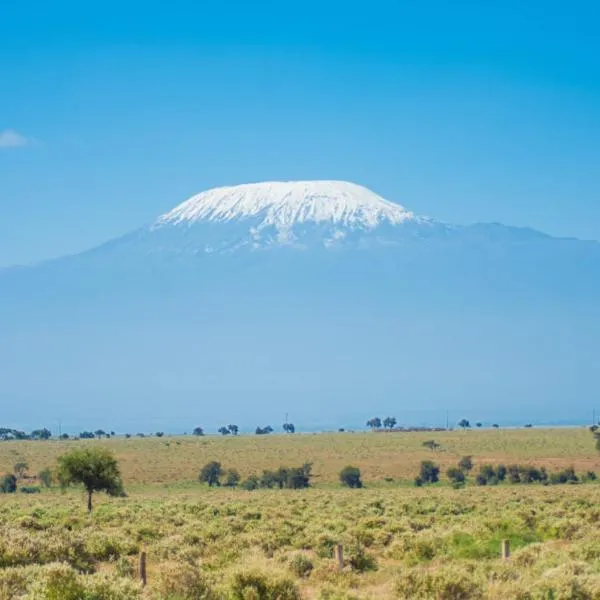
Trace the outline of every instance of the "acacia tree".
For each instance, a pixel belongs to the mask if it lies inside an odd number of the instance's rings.
[[[365,424],[370,428],[373,429],[377,429],[381,428],[382,424],[380,417],[376,417],[371,419]]]
[[[395,417],[391,417],[387,416],[383,421],[383,426],[387,429],[392,429],[396,426],[397,422],[396,418]]]
[[[239,427],[238,426],[234,424],[229,424],[228,427],[229,432],[234,435],[238,435],[239,431]]]
[[[211,461],[205,465],[201,470],[199,476],[199,481],[207,483],[211,487],[220,485],[220,479],[222,474],[222,470],[221,463],[217,461]]]
[[[461,419],[458,424],[458,426],[462,428],[463,430],[467,429],[471,427],[469,420],[465,419]]]
[[[123,488],[117,460],[107,448],[85,448],[74,450],[58,458],[58,479],[63,487],[73,484],[83,484],[88,496],[87,505],[88,511],[92,512],[92,496],[94,492],[105,492],[109,495],[114,496],[123,494]]]

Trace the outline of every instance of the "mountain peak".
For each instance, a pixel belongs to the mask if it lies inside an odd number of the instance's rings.
[[[386,200],[365,187],[353,183],[341,181],[294,181],[290,182],[265,182],[210,189],[192,197],[158,219],[154,227],[202,222],[220,222],[259,218],[263,226],[273,226],[277,229],[287,229],[302,223],[331,223],[360,228],[371,229],[384,222],[395,225],[415,219],[414,214],[400,205]]]

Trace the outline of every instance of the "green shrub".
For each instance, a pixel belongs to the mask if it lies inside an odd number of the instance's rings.
[[[420,472],[419,476],[424,483],[435,483],[439,481],[439,473],[440,469],[436,464],[429,460],[421,461]]]
[[[36,494],[41,492],[41,488],[38,486],[23,486],[18,490],[22,493],[29,494]]]
[[[457,488],[465,485],[466,478],[465,473],[462,469],[456,467],[452,467],[447,470],[447,476],[453,486]]]
[[[125,557],[120,557],[116,562],[115,567],[115,571],[119,577],[133,577],[135,572],[134,567],[132,563],[129,559]]]
[[[308,577],[314,568],[314,564],[306,554],[298,553],[293,556],[289,563],[289,567],[292,572],[297,576],[303,578]]]
[[[217,596],[211,584],[206,576],[197,567],[192,564],[184,563],[168,563],[162,565],[157,577],[156,581],[153,585],[154,597],[158,600],[216,600]]]
[[[456,567],[447,567],[441,566],[433,570],[417,569],[405,572],[395,581],[396,597],[402,600],[478,600],[484,598],[483,586],[474,576]]]
[[[361,480],[361,476],[360,469],[356,467],[351,466],[347,466],[340,472],[339,476],[341,483],[346,486],[352,488],[361,488],[363,485]]]
[[[227,487],[237,487],[241,479],[241,478],[237,470],[233,469],[228,469],[225,474],[225,480],[224,485]]]
[[[573,468],[570,467],[558,472],[552,473],[550,476],[550,483],[554,484],[558,484],[577,483],[579,480]]]
[[[463,471],[469,472],[473,469],[473,465],[472,456],[466,456],[462,457],[458,464],[458,468],[462,470]]]
[[[230,595],[227,596],[233,600],[300,600],[301,596],[293,580],[289,578],[281,576],[274,576],[255,570],[245,570],[234,574],[230,587]]]
[[[6,474],[0,481],[0,493],[12,493],[16,492],[17,486],[17,481],[16,477],[12,474]]]
[[[242,482],[241,487],[246,490],[250,491],[258,489],[260,486],[260,482],[257,476],[253,475],[252,475]]]
[[[375,571],[379,568],[375,557],[367,553],[362,544],[356,544],[349,548],[347,556],[347,561],[353,571],[360,573],[371,571]]]

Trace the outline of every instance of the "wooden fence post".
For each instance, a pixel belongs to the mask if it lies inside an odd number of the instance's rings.
[[[508,560],[510,557],[510,544],[509,540],[504,539],[506,540],[502,540],[501,547],[501,556],[503,560]]]
[[[344,567],[343,544],[337,544],[335,548],[335,556],[338,566],[338,567],[341,571]]]
[[[142,584],[142,586],[146,586],[147,582],[146,559],[146,551],[141,551],[139,559],[139,573]]]

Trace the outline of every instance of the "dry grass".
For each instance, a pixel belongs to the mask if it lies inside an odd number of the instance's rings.
[[[600,455],[595,451],[591,434],[585,429],[568,429],[489,430],[464,432],[375,434],[369,433],[319,434],[224,437],[209,436],[198,438],[187,436],[159,438],[117,438],[99,441],[0,442],[0,473],[11,470],[16,461],[26,460],[33,474],[47,466],[52,466],[59,455],[78,444],[102,444],[112,449],[119,459],[126,485],[176,483],[195,480],[201,466],[210,460],[220,460],[224,466],[236,468],[243,476],[268,468],[312,462],[316,485],[337,483],[338,472],[349,463],[359,466],[366,482],[374,483],[390,477],[396,480],[412,480],[421,460],[432,458],[445,469],[463,455],[473,455],[476,462],[526,462],[558,469],[572,465],[579,471],[600,470]],[[434,453],[421,446],[426,439],[435,439],[443,447]]]
[[[397,598],[452,600],[478,599],[569,599],[594,600],[600,597],[600,534],[596,525],[600,516],[600,485],[552,487],[524,486],[454,490],[449,488],[271,491],[248,492],[199,488],[185,492],[168,493],[152,488],[123,499],[99,498],[94,515],[88,516],[80,493],[46,493],[38,497],[0,496],[0,568],[0,598],[69,598],[92,597],[98,600],[224,598],[255,598],[295,600],[299,597],[320,599]],[[141,547],[148,552],[149,584],[144,593],[122,566],[135,565]],[[236,575],[267,585],[270,595],[235,595]],[[344,544],[348,566],[338,573],[330,550],[336,541]],[[500,540],[510,538],[514,554],[508,563],[499,559]],[[302,577],[298,567],[310,563],[313,569]],[[81,570],[96,571],[98,575],[78,575]],[[59,561],[75,567],[58,566]]]

